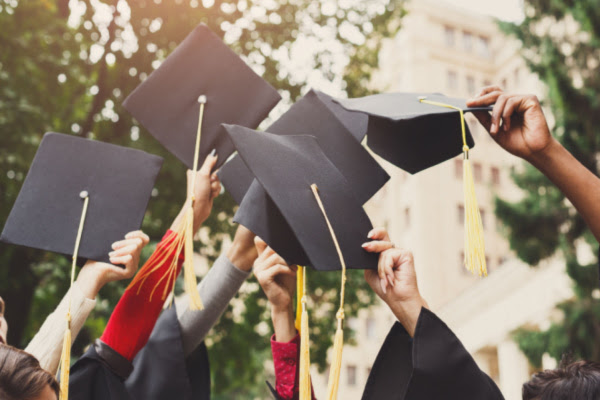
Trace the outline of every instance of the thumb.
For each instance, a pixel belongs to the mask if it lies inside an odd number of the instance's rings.
[[[260,237],[256,236],[254,239],[254,241],[257,251],[259,255],[263,253],[267,247],[267,245]]]

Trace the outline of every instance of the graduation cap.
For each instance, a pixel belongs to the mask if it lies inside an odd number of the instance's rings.
[[[141,84],[128,96],[123,105],[152,135],[194,172],[198,171],[198,160],[204,160],[212,151],[219,156],[218,168],[235,150],[221,126],[223,122],[256,128],[281,99],[276,90],[254,72],[205,25],[201,24],[193,30],[164,62]],[[191,299],[190,308],[199,311],[203,306],[196,288],[196,277],[193,266],[193,212],[195,176],[188,188],[189,197],[187,205],[188,209],[181,223],[175,232],[176,236],[171,250],[184,249],[186,255],[184,265],[185,288]],[[141,269],[139,275],[140,279],[156,270],[156,264],[160,259],[151,258]]]
[[[223,163],[235,150],[221,126],[222,122],[255,128],[265,119],[281,98],[277,91],[259,76],[215,34],[203,23],[195,28],[160,66],[126,98],[123,105],[153,136],[190,169],[194,167],[195,151],[201,127],[202,133],[197,157],[202,160],[214,149]]]
[[[365,251],[361,245],[372,227],[369,219],[344,177],[327,157],[314,137],[306,135],[279,135],[256,131],[238,126],[224,125],[240,155],[285,219],[313,267],[318,270],[342,270],[341,303],[336,316],[338,321],[334,345],[334,360],[332,364],[330,379],[330,390],[337,391],[341,361],[341,353],[343,344],[344,294],[347,268],[362,269],[377,269],[377,256]],[[309,357],[308,352],[308,323],[305,289],[301,297],[302,310],[300,331],[302,338],[300,382],[301,396],[311,389],[308,380]],[[306,268],[303,268],[303,285],[306,284]],[[253,183],[250,190],[256,189],[257,184]]]
[[[155,181],[162,164],[162,158],[137,150],[58,133],[46,133],[42,140],[24,183],[4,227],[0,240],[10,243],[72,256],[71,285],[73,284],[78,255],[90,259],[107,262],[112,243],[124,237],[126,233],[140,228]],[[61,373],[61,399],[68,393],[71,341],[70,302],[66,318],[67,324],[63,346]]]
[[[476,111],[490,111],[492,107],[466,107],[466,100],[452,98],[439,94],[407,93],[384,93],[355,99],[335,99],[347,109],[367,114],[369,118],[367,144],[374,152],[393,164],[412,174],[443,162],[460,154],[464,154],[463,176],[465,195],[465,265],[472,272],[481,275],[487,275],[482,223],[475,193],[471,166],[469,160],[469,149],[475,145],[473,139],[465,122],[464,113]]]
[[[358,136],[364,137],[368,117],[363,114],[345,110],[330,97],[323,93],[315,90],[311,90],[299,100],[265,131],[282,135],[310,135],[316,137],[324,153],[344,176],[361,204],[366,202],[389,180],[389,176],[385,171],[360,143]],[[224,165],[219,174],[221,180],[226,189],[231,193],[235,201],[240,204],[254,177],[237,155]]]

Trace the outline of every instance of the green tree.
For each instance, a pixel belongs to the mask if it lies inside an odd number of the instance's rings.
[[[311,61],[307,67],[320,73],[321,78],[355,95],[362,94],[372,71],[377,67],[377,53],[380,40],[395,33],[403,12],[402,0],[348,1],[341,3],[328,0],[201,0],[78,0],[0,0],[0,123],[0,163],[3,172],[0,176],[0,220],[5,221],[44,132],[58,131],[137,148],[165,157],[165,163],[156,184],[156,195],[151,201],[142,228],[155,240],[159,239],[183,202],[185,192],[184,167],[136,123],[121,106],[123,99],[164,60],[182,39],[200,22],[205,23],[281,93],[288,104],[302,94],[308,84],[291,67],[294,53],[309,54]],[[212,332],[208,341],[213,368],[215,398],[247,398],[264,394],[264,361],[270,357],[268,338],[271,332],[266,300],[252,278]],[[67,290],[68,261],[63,257],[38,251],[0,244],[0,293],[7,302],[7,316],[10,326],[9,343],[24,346]],[[314,361],[323,369],[334,332],[333,317],[338,299],[339,274],[309,274],[314,312],[311,316]],[[231,197],[221,195],[204,227],[203,241],[197,249],[213,261],[220,252],[224,241],[235,229],[231,220],[235,207]],[[102,290],[102,299],[76,343],[76,355],[92,339],[100,334],[125,285],[113,284]],[[359,271],[349,273],[347,300],[349,317],[374,300]],[[298,49],[296,42],[300,39],[335,45]]]
[[[565,352],[579,358],[600,361],[600,347],[594,339],[600,334],[600,301],[595,295],[598,285],[598,267],[596,262],[589,265],[581,265],[577,256],[577,247],[589,245],[596,252],[597,244],[581,218],[560,192],[539,171],[527,165],[523,170],[513,173],[513,181],[524,191],[524,198],[520,202],[512,203],[497,199],[495,212],[504,224],[512,248],[523,261],[533,265],[557,253],[564,257],[567,272],[574,285],[575,297],[557,306],[564,316],[562,321],[554,323],[546,330],[522,329],[515,333],[515,338],[533,366],[540,367],[543,353],[547,352],[558,361]],[[598,154],[600,143],[597,127],[600,122],[600,77],[598,70],[600,55],[600,3],[596,0],[558,0],[549,2],[540,0],[526,0],[525,5],[525,18],[520,24],[502,23],[501,27],[522,42],[524,57],[529,67],[548,87],[548,104],[555,119],[553,134],[567,149],[591,171],[598,175]]]

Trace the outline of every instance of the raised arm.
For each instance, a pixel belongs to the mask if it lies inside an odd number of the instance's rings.
[[[69,295],[72,291],[71,316],[72,314],[71,328],[74,341],[96,303],[96,297],[100,290],[108,283],[133,277],[137,269],[142,248],[148,243],[149,239],[142,231],[136,231],[126,235],[124,240],[114,243],[113,247],[114,251],[109,254],[111,263],[118,265],[124,265],[124,269],[110,264],[92,261],[88,261],[81,270],[71,290],[64,297],[53,313],[49,315],[40,329],[25,350],[39,360],[41,367],[52,374],[56,374],[60,360],[65,328],[64,319],[67,312]]]
[[[577,209],[596,238],[600,243],[600,179],[576,159],[555,139],[551,135],[544,115],[537,97],[532,95],[524,95],[506,94],[497,86],[486,87],[475,99],[468,100],[467,105],[471,107],[484,106],[495,104],[491,115],[485,112],[474,113],[475,115],[497,143],[507,151],[529,162],[537,168],[557,186]]]

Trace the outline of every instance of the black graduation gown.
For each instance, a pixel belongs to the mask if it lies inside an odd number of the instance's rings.
[[[74,365],[71,370],[70,387],[70,399],[77,400],[206,400],[210,399],[210,371],[206,347],[203,342],[186,360],[184,356],[180,329],[175,309],[174,306],[161,315],[147,344],[131,363],[98,339]]]
[[[425,308],[421,311],[413,339],[398,321],[392,327],[379,352],[368,379],[361,400],[504,400],[503,396],[491,378],[479,369],[474,360],[448,326],[429,310]],[[273,388],[268,385],[277,400],[282,400]]]

